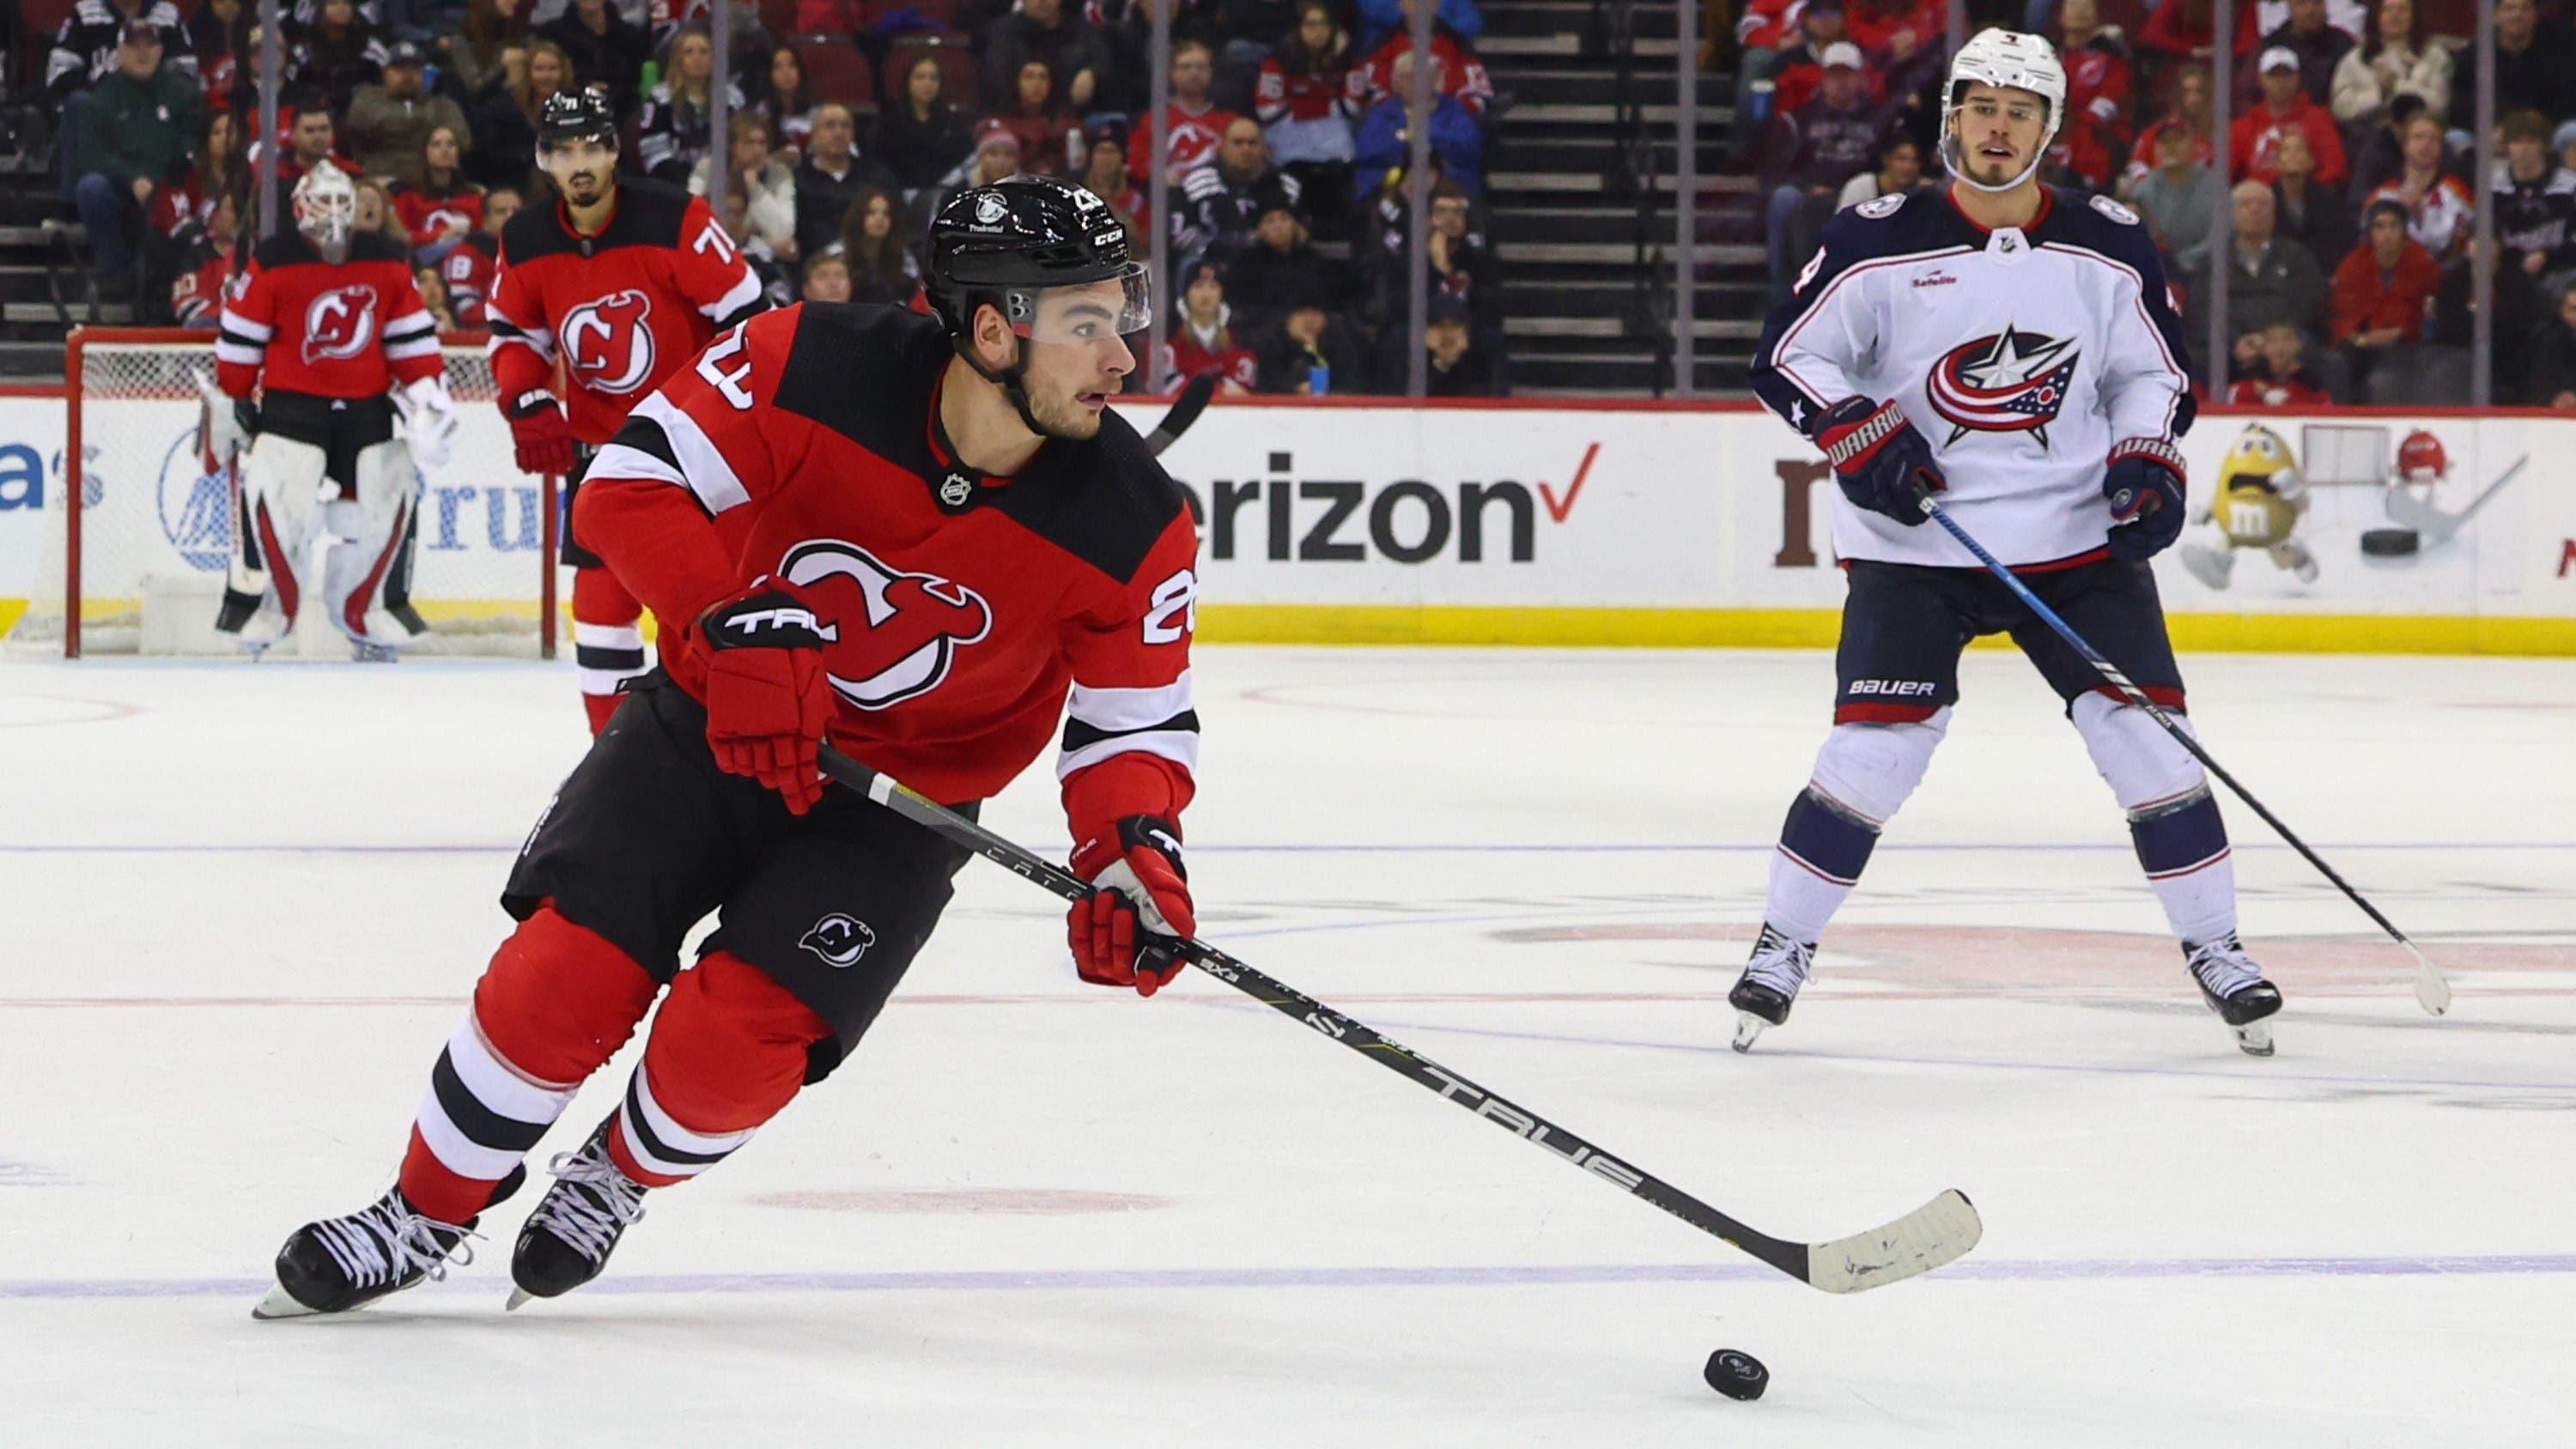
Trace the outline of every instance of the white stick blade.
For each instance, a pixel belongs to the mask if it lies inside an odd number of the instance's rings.
[[[2413,950],[2418,969],[2415,985],[2415,994],[2420,1006],[2430,1015],[2439,1016],[2445,1014],[2451,1002],[2451,992],[2446,980],[2429,959],[2419,950]]]
[[[1945,1191],[1923,1207],[1889,1224],[1843,1239],[1810,1246],[1809,1283],[1825,1292],[1841,1294],[1862,1292],[1935,1270],[1968,1253],[1982,1239],[1982,1220],[1966,1196],[1954,1189]]]

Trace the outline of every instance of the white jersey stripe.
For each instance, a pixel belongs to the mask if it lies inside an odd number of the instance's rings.
[[[1193,709],[1191,672],[1185,669],[1173,683],[1157,687],[1091,687],[1075,682],[1068,694],[1067,711],[1070,717],[1096,729],[1112,732],[1146,729]]]
[[[1149,730],[1106,738],[1060,756],[1056,773],[1060,781],[1083,769],[1120,754],[1132,752],[1150,754],[1175,762],[1195,775],[1201,735],[1196,731],[1181,730],[1153,731]]]
[[[749,504],[748,493],[726,459],[695,420],[657,391],[635,406],[632,416],[645,418],[661,426],[677,460],[685,482],[711,514]]]

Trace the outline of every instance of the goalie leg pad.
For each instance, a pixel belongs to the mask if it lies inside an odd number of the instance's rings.
[[[400,646],[420,633],[389,608],[389,602],[407,602],[407,581],[396,584],[417,498],[417,478],[407,449],[398,441],[381,441],[357,451],[350,499],[327,506],[336,537],[325,568],[326,599],[334,625],[355,642]],[[389,588],[402,592],[389,598]]]
[[[2231,852],[2223,820],[2202,765],[2142,709],[2089,693],[2074,700],[2069,712],[2100,772],[2127,814],[2136,853],[2177,937],[2192,944],[2216,939],[2237,928],[2236,901]],[[2176,725],[2189,732],[2189,721],[2175,714]]]
[[[328,455],[324,447],[278,433],[262,433],[241,465],[241,523],[228,573],[226,607],[218,621],[240,619],[234,630],[250,643],[272,643],[291,628],[305,591],[303,574],[314,532],[320,521],[319,490],[323,487]],[[238,597],[259,601],[247,610],[236,605]]]
[[[462,1222],[482,1209],[494,1189],[570,1103],[581,1082],[621,1048],[650,1007],[659,987],[644,969],[600,936],[566,920],[549,905],[540,907],[505,940],[477,985],[472,1005],[439,1058],[418,1109],[401,1175],[402,1192],[421,1211],[444,1222]]]
[[[1919,784],[1949,721],[1951,710],[1945,706],[1921,722],[1836,724],[1821,749],[1809,784],[1789,810],[1770,868],[1764,920],[1782,933],[1800,942],[1814,943],[1857,881],[1883,827]]]
[[[649,1187],[667,1187],[697,1175],[737,1150],[796,1095],[806,1078],[810,1048],[834,1035],[828,1023],[761,969],[720,948],[677,976],[611,1127],[607,1149],[623,1173]]]

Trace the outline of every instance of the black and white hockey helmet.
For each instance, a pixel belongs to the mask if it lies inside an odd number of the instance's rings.
[[[1977,190],[2002,193],[2019,187],[2039,168],[2063,122],[2068,85],[2065,70],[2054,47],[2041,35],[1997,29],[1983,31],[1964,43],[1952,61],[1944,91],[1940,152],[1945,166],[1954,177]],[[1978,182],[1968,175],[1959,151],[1955,122],[1970,85],[1980,83],[1997,88],[2023,90],[2039,96],[2046,105],[2042,134],[2033,156],[2023,171],[2001,186]]]
[[[580,140],[595,140],[612,151],[619,146],[618,123],[606,96],[594,89],[564,89],[547,98],[542,108],[537,131],[537,154],[541,164],[546,153],[557,146]]]

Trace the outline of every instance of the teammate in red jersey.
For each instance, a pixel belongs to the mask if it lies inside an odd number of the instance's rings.
[[[706,203],[671,185],[618,173],[617,121],[603,96],[565,90],[548,99],[540,118],[538,158],[562,195],[557,206],[522,209],[502,231],[498,276],[485,310],[500,404],[513,429],[520,469],[567,476],[569,517],[561,557],[576,567],[573,601],[576,662],[593,733],[603,730],[624,685],[647,670],[638,601],[582,542],[572,498],[591,455],[614,435],[633,406],[698,353],[715,333],[763,309],[762,287]],[[553,391],[558,356],[571,383],[565,400]]]
[[[649,1190],[679,1183],[721,1160],[856,1046],[945,909],[964,851],[853,792],[827,792],[815,762],[824,738],[969,813],[1040,755],[1063,716],[1058,772],[1080,872],[1096,889],[1070,911],[1068,935],[1082,979],[1150,994],[1180,968],[1168,938],[1195,932],[1177,821],[1192,794],[1198,732],[1189,683],[1197,534],[1185,500],[1132,429],[1103,406],[1135,365],[1122,336],[1147,324],[1145,281],[1106,202],[1052,177],[1016,177],[957,195],[933,223],[929,275],[938,315],[852,304],[803,303],[732,329],[639,406],[590,470],[577,520],[609,565],[666,623],[662,668],[644,678],[540,817],[502,896],[519,926],[497,953],[431,1074],[396,1187],[364,1210],[299,1228],[282,1249],[262,1317],[348,1310],[438,1272],[484,1210],[524,1180],[523,1157],[668,988],[622,1102],[577,1150],[552,1159],[556,1180],[516,1240],[513,1303],[565,1292],[597,1276]],[[721,923],[682,970],[682,940],[710,913]]]
[[[325,534],[333,540],[319,579],[331,621],[350,639],[357,659],[388,660],[427,628],[409,604],[406,538],[417,502],[414,460],[432,468],[444,462],[457,425],[434,326],[399,244],[355,229],[356,195],[348,176],[327,164],[308,170],[291,195],[296,226],[263,242],[230,287],[218,321],[216,384],[240,408],[209,398],[209,450],[220,460],[245,445],[234,553],[217,624],[257,655],[289,631],[311,580],[305,577],[312,541]]]

